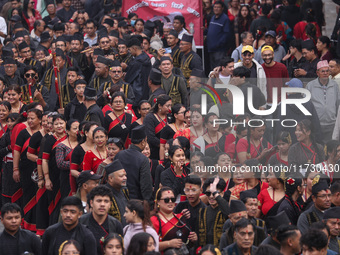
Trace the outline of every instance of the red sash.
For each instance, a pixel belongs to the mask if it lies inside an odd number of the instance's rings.
[[[109,126],[109,132],[120,123],[117,117],[116,119],[111,122]]]
[[[157,135],[160,131],[161,133],[161,131],[166,125],[166,119],[165,119],[159,123],[155,128],[155,132]]]
[[[55,142],[52,148],[53,151],[54,147],[55,149],[57,145],[65,140],[66,140],[67,136],[66,134],[65,136],[61,138]]]

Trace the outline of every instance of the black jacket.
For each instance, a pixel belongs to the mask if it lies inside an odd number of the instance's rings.
[[[139,148],[132,143],[129,148],[129,149],[121,151],[114,158],[120,160],[127,174],[127,185],[129,192],[130,199],[148,200],[149,201],[151,200],[153,189],[152,181],[150,169],[150,164],[148,158],[142,154]]]
[[[84,118],[85,121],[92,121],[97,122],[99,126],[104,126],[104,116],[102,111],[96,103],[88,108]]]
[[[87,110],[86,106],[82,103],[80,103],[76,96],[75,96],[70,103],[67,104],[64,111],[64,114],[67,121],[71,119],[76,119],[80,122],[84,120],[85,115],[87,111]]]

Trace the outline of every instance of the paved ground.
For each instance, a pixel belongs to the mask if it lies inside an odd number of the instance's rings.
[[[336,9],[337,5],[331,0],[323,0],[324,6],[324,12],[326,21],[326,25],[323,29],[322,33],[327,36],[330,37],[332,33],[337,15]]]

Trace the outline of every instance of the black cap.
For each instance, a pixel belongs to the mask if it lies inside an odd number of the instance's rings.
[[[141,46],[141,41],[139,39],[135,38],[131,38],[127,43],[127,47],[137,46]]]
[[[160,59],[160,63],[162,63],[164,61],[169,60],[172,64],[172,59],[170,57],[166,56],[162,56]]]
[[[118,24],[118,27],[128,27],[129,24],[124,20],[122,22],[121,20]]]
[[[39,42],[43,42],[42,43],[47,41],[50,40],[50,36],[49,32],[45,31],[41,34],[40,39],[41,41]]]
[[[31,47],[24,41],[18,45],[18,46],[19,51],[21,51],[21,50],[26,48],[29,47]]]
[[[204,72],[205,71],[195,68],[194,69],[193,68],[190,76],[194,76],[196,77],[203,78],[205,77]]]
[[[19,31],[15,33],[14,38],[15,39],[19,38],[20,37],[24,37],[25,36],[25,32],[23,31]]]
[[[77,179],[77,185],[80,186],[84,183],[88,181],[89,180],[98,180],[102,178],[102,176],[96,174],[92,171],[90,170],[86,170],[88,171],[82,171]]]
[[[65,24],[63,23],[55,23],[53,27],[53,30],[56,31],[62,31],[60,30],[65,31]]]
[[[162,75],[161,71],[155,68],[152,68],[149,75],[149,79],[151,80],[152,84],[157,85],[161,85],[161,81]]]
[[[98,42],[103,38],[107,37],[108,39],[108,35],[107,31],[100,31],[100,33],[98,33]]]
[[[2,54],[3,58],[6,57],[14,57],[14,54],[11,48],[5,47],[2,49]]]
[[[103,23],[106,24],[107,24],[111,27],[113,27],[114,23],[115,22],[111,19],[105,19]]]
[[[301,44],[301,45],[302,50],[303,48],[310,49],[315,48],[315,45],[313,41],[311,40],[305,40],[307,41],[303,41]]]
[[[146,138],[146,132],[145,127],[144,125],[140,125],[138,126],[133,129],[132,128],[131,137],[131,141],[132,143],[142,140]]]
[[[285,211],[281,211],[281,212],[274,216],[268,216],[265,221],[267,230],[269,234],[270,234],[276,230],[277,230],[279,226],[284,225],[288,225],[291,223]]]
[[[104,56],[105,55],[103,50],[99,48],[95,48],[97,49],[94,49],[93,54],[94,55],[100,56]]]
[[[155,28],[155,23],[149,20],[147,20],[144,25],[144,29],[154,30],[153,29]]]
[[[13,15],[10,20],[10,21],[14,22],[18,22],[21,21],[21,17],[18,15]]]
[[[55,5],[55,4],[54,0],[47,0],[46,2],[46,6],[50,5],[51,4]]]
[[[88,87],[85,87],[84,96],[87,97],[93,98],[96,97],[97,94],[96,89]]]
[[[55,41],[56,42],[61,41],[66,43],[66,39],[65,39],[64,35],[57,37]]]
[[[340,207],[333,207],[328,209],[324,212],[323,219],[323,220],[330,219],[340,219]]]
[[[119,37],[118,44],[119,45],[123,45],[121,44],[126,45],[127,45],[126,41],[124,39],[120,39]]]
[[[119,32],[115,30],[111,30],[113,31],[110,31],[109,35],[114,37],[119,38]]]
[[[193,41],[193,36],[192,35],[184,34],[183,35],[181,41],[192,43]]]
[[[248,189],[250,190],[247,190],[240,192],[240,200],[242,201],[244,201],[248,198],[256,198],[257,200],[257,194],[256,190],[252,189]]]
[[[71,42],[73,40],[77,40],[81,42],[82,40],[83,42],[84,37],[83,36],[80,32],[76,32],[72,37],[71,35]]]
[[[247,209],[245,205],[242,201],[238,200],[231,200],[230,203],[230,214],[244,211],[247,211]]]
[[[124,168],[121,163],[119,159],[114,160],[112,163],[111,163],[105,166],[106,176],[107,176],[113,173],[114,172],[121,170],[125,169]]]
[[[17,64],[16,61],[17,60],[15,60],[11,57],[5,57],[4,60],[4,65],[9,64]]]
[[[312,193],[313,195],[317,195],[317,193],[323,190],[327,190],[329,189],[329,185],[325,179],[322,177],[325,175],[319,174],[313,178],[312,185]]]
[[[97,61],[97,63],[101,63],[107,66],[111,65],[110,64],[110,63],[109,59],[106,58],[102,56],[98,56],[97,59],[96,63]]]
[[[56,52],[55,50],[56,54],[56,56],[59,56],[64,58],[65,56],[64,52],[62,52],[64,51],[59,48],[56,48]]]
[[[178,38],[178,32],[176,30],[172,29],[171,29],[169,33],[169,35],[171,35],[175,37],[176,38]]]
[[[119,61],[116,59],[110,62],[110,67],[115,67],[119,66],[120,67],[121,66]]]
[[[153,31],[152,31],[148,29],[144,29],[143,33],[147,36],[146,37],[150,38],[149,39],[150,42],[150,39],[153,35]],[[145,37],[146,36],[142,37],[145,38]]]

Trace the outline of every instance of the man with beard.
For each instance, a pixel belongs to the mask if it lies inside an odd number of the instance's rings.
[[[278,92],[278,104],[281,100],[281,89],[285,84],[288,80],[289,77],[287,68],[284,64],[274,61],[274,51],[272,47],[270,46],[264,46],[261,50],[261,55],[264,62],[262,65],[263,69],[264,69],[267,80],[267,104],[271,106],[273,98],[272,91],[273,87],[277,88]]]
[[[187,200],[179,203],[176,207],[174,211],[174,213],[189,213],[190,217],[187,221],[190,228],[193,232],[196,232],[196,223],[198,220],[197,216],[198,216],[199,209],[207,207],[206,206],[200,199],[200,195],[202,192],[201,184],[201,180],[198,176],[192,175],[190,177],[185,180],[185,186],[184,190]]]
[[[106,166],[105,167],[105,172],[107,177],[107,181],[106,186],[111,190],[113,195],[112,198],[112,203],[109,212],[110,216],[111,215],[121,222],[123,227],[127,224],[123,216],[125,212],[125,208],[128,200],[129,200],[129,192],[126,187],[127,183],[127,174],[120,161],[121,160],[115,160]]]
[[[325,180],[320,180],[320,175],[316,175],[313,180],[312,185],[312,199],[314,204],[307,210],[303,212],[300,216],[298,220],[297,225],[302,234],[306,233],[308,229],[312,223],[321,221],[324,215],[324,211],[329,208],[330,208],[331,204],[330,198],[331,194],[328,184]]]
[[[83,209],[81,200],[75,196],[71,196],[63,199],[61,203],[61,208],[60,212],[62,220],[62,222],[53,225],[47,228],[43,236],[42,243],[42,248],[43,254],[51,254],[55,255],[59,254],[59,249],[62,243],[68,240],[73,239],[77,241],[82,248],[84,255],[91,255],[96,254],[96,241],[92,233],[89,229],[79,222],[79,219],[83,213]]]
[[[96,240],[97,244],[97,255],[103,254],[101,243],[102,238],[104,238],[110,233],[115,233],[123,235],[123,231],[122,224],[115,218],[108,214],[111,204],[111,198],[113,195],[110,189],[104,185],[100,185],[92,189],[89,194],[88,197],[90,208],[92,209],[90,213],[83,215],[80,219],[80,223],[88,227],[88,228],[93,234]]]
[[[106,82],[111,82],[111,78],[109,74],[109,70],[110,60],[102,56],[98,56],[95,65],[95,75],[93,79],[91,81],[89,85],[89,87],[93,88],[98,92],[101,85]]]
[[[232,244],[223,249],[223,253],[226,254],[248,254],[252,255],[256,253],[257,247],[253,245],[254,241],[255,233],[255,227],[251,221],[245,218],[240,220],[235,224],[235,229],[234,236],[235,242]]]

